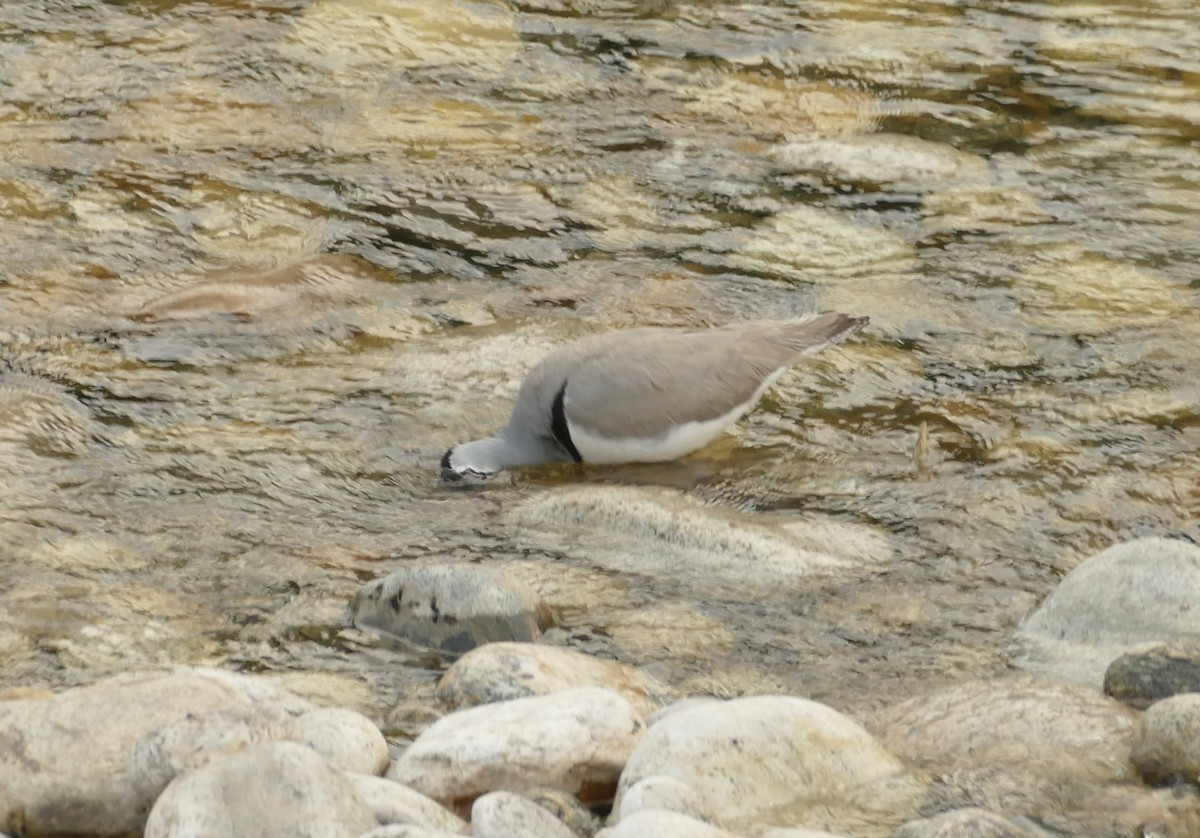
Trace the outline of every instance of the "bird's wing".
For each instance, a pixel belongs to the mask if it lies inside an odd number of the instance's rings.
[[[758,321],[693,332],[664,329],[635,330],[599,336],[564,375],[566,419],[599,435],[612,438],[658,438],[679,424],[713,420],[750,401],[764,381],[773,373],[795,362],[800,356],[816,352],[861,329],[867,319],[831,314],[790,321]]]

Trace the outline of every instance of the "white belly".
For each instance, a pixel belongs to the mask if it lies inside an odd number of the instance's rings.
[[[582,426],[567,420],[567,426],[572,441],[584,462],[607,464],[635,462],[661,462],[676,459],[703,447],[749,411],[786,368],[780,368],[767,377],[748,401],[711,420],[686,422],[675,426],[665,435],[651,438],[625,437],[606,437],[592,433]],[[565,404],[570,404],[569,390],[565,397]]]

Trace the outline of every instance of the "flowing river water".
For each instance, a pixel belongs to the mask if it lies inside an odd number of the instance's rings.
[[[548,639],[642,666],[679,690],[729,695],[786,690],[853,713],[896,701],[931,685],[999,673],[1010,667],[1010,631],[1084,555],[1140,535],[1200,536],[1200,4],[1038,0],[744,2],[313,0],[5,0],[0,22],[0,685],[70,686],[129,669],[205,663],[267,673],[380,718],[398,703],[427,699],[446,658],[347,626],[345,605],[362,583],[413,560],[481,561],[534,585],[559,616]],[[869,329],[790,374],[730,436],[683,463],[618,469],[545,469],[501,477],[481,491],[453,491],[436,479],[443,450],[502,425],[522,373],[549,349],[579,335],[636,324],[703,325],[819,308],[871,315]],[[805,516],[872,528],[893,544],[887,561],[762,594],[726,575],[638,573],[639,534],[616,525],[575,546],[529,535],[507,511],[579,484],[667,486],[720,508],[775,521]],[[631,551],[625,571],[588,561],[590,550]]]

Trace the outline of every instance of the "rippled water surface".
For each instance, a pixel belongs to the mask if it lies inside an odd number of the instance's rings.
[[[726,694],[786,690],[853,711],[892,702],[928,685],[1004,670],[1008,632],[1084,554],[1138,534],[1196,537],[1200,500],[1200,4],[1192,2],[722,2],[267,0],[21,2],[0,3],[0,525],[0,684],[75,684],[134,667],[207,662],[300,677],[308,690],[379,715],[402,699],[426,696],[446,660],[345,627],[345,603],[362,582],[417,558],[485,561],[533,584],[561,615],[551,639],[643,666],[680,689]],[[435,477],[442,450],[501,425],[521,374],[548,349],[578,335],[633,324],[709,324],[817,308],[870,314],[870,329],[787,377],[734,435],[684,463],[623,469],[538,471],[502,478],[480,493],[448,490]],[[891,562],[757,597],[733,583],[599,570],[581,550],[550,549],[511,526],[507,511],[536,495],[591,481],[667,486],[755,515],[815,515],[877,528],[895,541]]]

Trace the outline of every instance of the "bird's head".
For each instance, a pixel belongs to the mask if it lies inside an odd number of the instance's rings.
[[[480,445],[490,440],[482,440],[477,442],[467,443],[448,449],[441,459],[440,468],[441,479],[448,482],[458,482],[463,480],[482,481],[495,475],[501,468],[493,457],[491,447]]]

